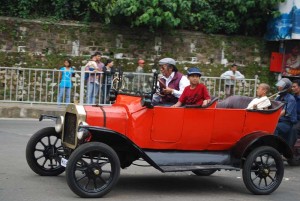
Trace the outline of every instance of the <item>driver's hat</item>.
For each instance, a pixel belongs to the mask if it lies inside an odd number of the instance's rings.
[[[159,61],[159,65],[170,64],[174,66],[175,68],[176,66],[176,61],[174,59],[170,58],[164,58],[160,60]]]
[[[187,75],[189,76],[195,74],[199,75],[200,76],[203,74],[201,73],[199,68],[197,67],[190,67],[187,71]]]

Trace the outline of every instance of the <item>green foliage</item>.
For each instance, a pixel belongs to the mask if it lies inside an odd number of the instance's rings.
[[[52,18],[56,20],[76,20],[88,22],[98,22],[135,27],[146,27],[150,30],[164,29],[167,30],[181,28],[191,30],[199,30],[208,33],[259,35],[263,34],[265,25],[269,18],[278,14],[274,9],[277,3],[285,0],[265,0],[261,1],[255,0],[150,0],[56,0],[10,0],[0,4],[0,15],[26,18],[38,18],[45,17]]]

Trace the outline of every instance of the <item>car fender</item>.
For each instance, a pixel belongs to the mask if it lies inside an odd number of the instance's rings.
[[[138,158],[142,158],[151,165],[155,168],[161,171],[163,170],[137,145],[126,136],[113,130],[103,127],[83,126],[81,127],[86,129],[90,132],[91,136],[90,142],[91,141],[96,141],[101,142],[106,144],[112,148],[118,153],[124,151],[138,157]]]
[[[292,158],[293,153],[292,150],[286,142],[281,138],[265,132],[254,132],[256,133],[249,134],[240,139],[236,144],[231,151],[231,155],[233,159],[237,159],[240,161],[246,158],[249,153],[254,149],[261,146],[270,146],[274,148],[285,157],[288,158]]]

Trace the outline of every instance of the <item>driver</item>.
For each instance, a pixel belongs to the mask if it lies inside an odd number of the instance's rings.
[[[180,73],[176,67],[176,62],[174,59],[170,58],[164,58],[159,61],[159,65],[161,72],[163,76],[157,81],[159,81],[158,86],[159,94],[154,94],[153,97],[153,101],[152,99],[153,104],[165,104],[172,105],[176,103],[181,95],[185,87],[189,85],[189,81],[186,76],[185,76],[181,73]]]

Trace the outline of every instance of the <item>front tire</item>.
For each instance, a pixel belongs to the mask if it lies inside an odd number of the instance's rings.
[[[101,197],[110,192],[117,182],[119,178],[120,172],[120,162],[117,154],[112,148],[105,144],[98,142],[92,142],[81,145],[77,148],[71,155],[67,164],[66,171],[66,176],[67,182],[71,190],[76,194],[81,197],[88,198],[97,198]]]
[[[33,135],[29,140],[26,147],[26,159],[29,166],[34,172],[42,176],[56,176],[64,172],[65,168],[61,166],[58,160],[59,156],[59,149],[63,150],[62,147],[61,138],[59,133],[57,133],[53,127],[47,127],[40,130]]]
[[[259,147],[255,149],[248,155],[244,164],[243,171],[243,179],[244,183],[248,190],[254,194],[261,195],[265,195],[271,193],[277,189],[281,183],[284,173],[284,168],[282,159],[280,153],[272,147],[265,146]]]

